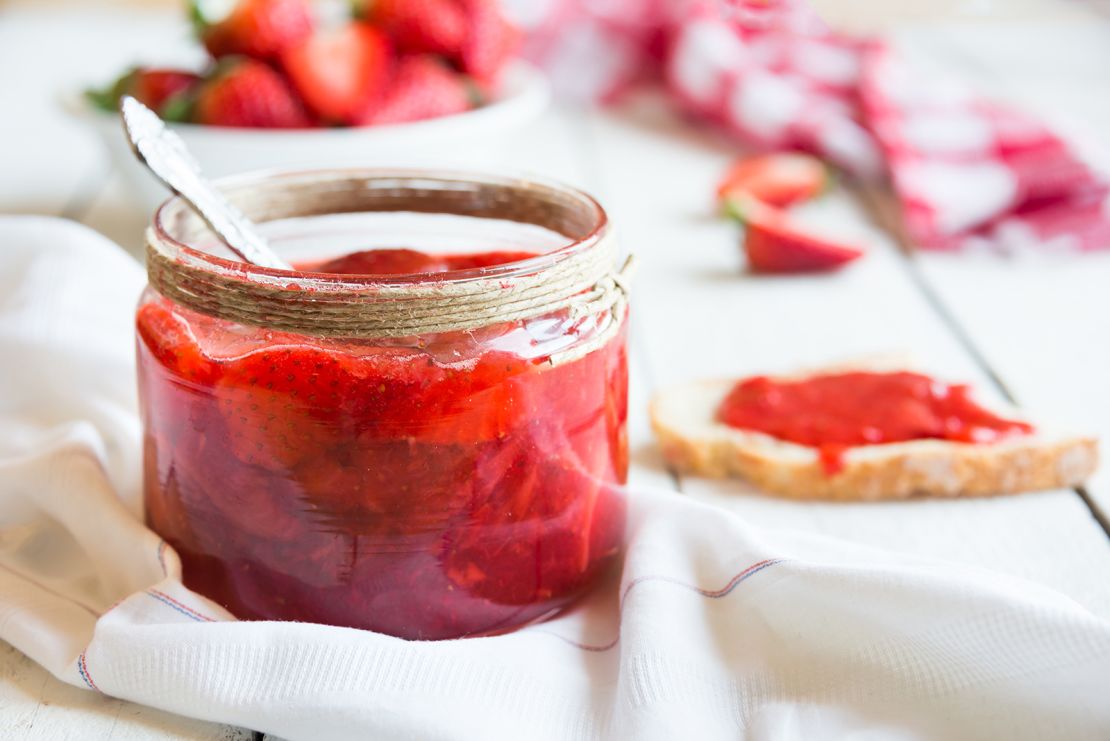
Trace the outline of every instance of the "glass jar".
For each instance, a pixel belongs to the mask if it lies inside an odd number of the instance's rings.
[[[404,247],[435,251],[524,251],[538,255],[491,267],[406,275],[344,275],[268,269],[238,263],[179,198],[162,205],[147,235],[149,285],[137,313],[139,386],[144,428],[146,522],[180,553],[186,586],[222,604],[241,619],[296,620],[364,628],[406,638],[437,639],[501,632],[549,615],[581,594],[619,551],[625,518],[627,380],[625,295],[604,210],[586,194],[542,181],[413,171],[350,170],[283,174],[224,181],[224,192],[267,234],[274,250],[293,263],[378,247]]]

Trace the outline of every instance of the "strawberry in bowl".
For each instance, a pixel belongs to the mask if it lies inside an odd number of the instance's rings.
[[[431,161],[484,166],[508,133],[533,120],[546,106],[549,91],[540,73],[513,57],[518,33],[505,19],[496,0],[356,0],[344,5],[346,17],[318,18],[311,0],[190,0],[189,14],[196,36],[210,60],[203,69],[177,69],[159,66],[136,66],[111,83],[86,93],[84,102],[72,107],[95,124],[113,158],[149,208],[163,200],[163,191],[133,160],[120,132],[116,111],[121,95],[133,95],[170,123],[211,176],[220,176],[253,169],[346,166],[353,164],[406,164]]]

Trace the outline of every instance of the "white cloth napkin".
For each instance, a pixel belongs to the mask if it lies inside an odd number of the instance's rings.
[[[635,490],[624,571],[568,614],[510,635],[444,642],[411,642],[362,631],[298,623],[241,622],[181,585],[179,559],[139,518],[140,447],[134,400],[132,310],[145,279],[136,263],[103,237],[69,222],[30,217],[0,219],[0,635],[65,682],[159,708],[299,739],[452,739],[737,738],[760,739],[1104,739],[1110,737],[1110,625],[1053,591],[1002,576],[785,532],[762,532],[727,514],[671,494]]]

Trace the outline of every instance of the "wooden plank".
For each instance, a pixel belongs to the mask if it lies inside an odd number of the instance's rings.
[[[1110,253],[1081,255],[1046,252],[1035,254],[1003,254],[948,255],[919,253],[916,260],[925,281],[1018,400],[1048,419],[1110,439],[1110,268]],[[1110,146],[1090,133],[1110,130],[1110,60],[1110,23],[1094,17],[1084,24],[1056,24],[1046,27],[1021,24],[990,29],[944,28],[904,35],[901,42],[921,56],[955,59],[968,78],[1000,98],[1038,112],[1077,135],[1087,154],[1105,172],[1110,173]],[[1104,466],[1086,488],[1104,520],[1110,519],[1110,466]]]
[[[864,232],[873,254],[839,275],[812,277],[751,277],[740,272],[735,228],[711,216],[711,188],[733,151],[713,137],[695,132],[650,95],[592,121],[602,185],[600,192],[629,245],[642,258],[635,305],[643,330],[637,337],[660,384],[813,365],[869,353],[910,351],[924,368],[947,377],[971,380],[990,395],[990,383],[910,280],[904,257],[881,235],[868,230],[846,197],[832,197],[804,216],[832,230]],[[1110,553],[1104,536],[1074,492],[1062,491],[980,500],[919,500],[881,505],[827,505],[781,501],[755,493],[745,485],[684,477],[680,484],[685,493],[738,513],[757,524],[814,531],[896,550],[930,555],[1019,575],[1061,590],[1099,614],[1110,615]]]

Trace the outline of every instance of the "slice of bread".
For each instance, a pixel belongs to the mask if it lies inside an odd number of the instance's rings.
[[[1035,433],[990,444],[960,443],[934,439],[853,447],[844,454],[844,469],[833,475],[825,474],[815,449],[756,432],[733,428],[715,420],[718,407],[736,380],[699,381],[665,391],[654,398],[650,408],[651,421],[667,463],[679,472],[721,478],[731,476],[742,477],[769,493],[791,498],[848,501],[898,499],[913,496],[980,496],[1077,486],[1096,469],[1098,461],[1097,441],[1094,437],[1053,433],[1036,424]],[[1010,419],[1024,420],[1020,412],[991,404],[991,410]]]

